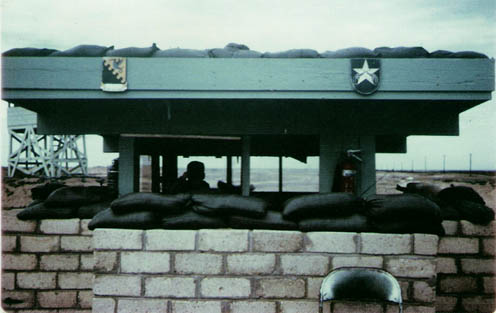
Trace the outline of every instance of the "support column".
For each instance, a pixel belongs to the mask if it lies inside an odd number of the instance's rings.
[[[178,170],[177,155],[173,154],[165,154],[163,155],[162,156],[162,176],[163,174],[162,181],[163,183],[162,192],[167,191],[168,189],[171,185],[177,179],[178,175]]]
[[[226,173],[226,183],[232,185],[232,156],[227,156]]]
[[[249,196],[250,192],[250,168],[251,140],[251,136],[243,136],[242,141],[242,151],[241,170],[241,174],[242,196]]]
[[[154,153],[151,157],[151,174],[152,192],[156,193],[160,192],[160,174],[159,155]]]
[[[329,133],[320,133],[320,142],[319,165],[319,193],[331,192],[333,187],[333,182],[337,164],[341,152],[339,149],[339,143],[335,141]]]
[[[283,161],[282,156],[279,156],[279,176],[278,174],[279,182],[279,186],[278,191],[281,192],[283,191]]]
[[[365,197],[376,194],[376,177],[375,154],[376,150],[375,145],[375,136],[360,136],[360,149],[362,150],[361,157],[362,159],[360,173],[359,172],[360,177],[357,195],[362,195],[360,196]]]
[[[139,175],[139,156],[136,150],[135,138],[125,137],[119,137],[119,196],[132,192],[138,191]]]

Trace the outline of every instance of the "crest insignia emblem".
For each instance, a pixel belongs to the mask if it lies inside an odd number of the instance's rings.
[[[126,58],[120,57],[104,57],[103,60],[102,78],[101,89],[108,92],[121,92],[127,90],[126,65]]]
[[[380,59],[351,59],[351,78],[352,84],[356,92],[363,95],[369,95],[373,93],[378,90],[380,79]]]

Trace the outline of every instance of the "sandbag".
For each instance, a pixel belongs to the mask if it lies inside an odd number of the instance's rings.
[[[372,50],[378,57],[387,58],[425,58],[429,57],[429,52],[422,47],[397,47],[393,48],[387,47],[379,47]]]
[[[122,214],[117,214],[109,208],[107,208],[94,216],[88,225],[88,229],[93,230],[96,228],[111,228],[134,229],[151,229],[160,228],[160,219],[157,215],[152,212],[146,211],[131,212]]]
[[[77,212],[77,216],[82,219],[87,219],[92,218],[98,213],[110,207],[110,205],[111,201],[104,201],[106,202],[102,202],[91,204],[85,205],[78,208]]]
[[[59,183],[48,183],[43,185],[37,186],[31,189],[31,196],[33,200],[46,200],[51,193],[56,190],[63,187],[67,187],[63,184]]]
[[[183,214],[175,216],[164,217],[161,222],[162,228],[169,229],[190,229],[213,228],[225,228],[226,226],[225,222],[221,218],[217,217],[212,217],[206,216],[190,211]]]
[[[449,56],[452,58],[489,58],[484,54],[472,51],[458,51],[460,52],[455,52]]]
[[[461,200],[451,205],[460,213],[460,219],[466,220],[476,224],[481,224],[485,225],[494,220],[495,214],[493,210],[483,204],[465,200]]]
[[[266,52],[261,56],[264,58],[318,58],[320,57],[319,53],[315,50],[309,49],[293,49],[289,50],[280,52]]]
[[[369,223],[371,227],[371,231],[381,233],[393,233],[404,234],[417,233],[432,234],[436,235],[441,236],[445,235],[445,230],[440,222],[427,221],[423,219],[417,219],[386,220],[379,220],[369,219]]]
[[[2,56],[15,57],[25,57],[48,56],[55,52],[59,51],[54,49],[39,48],[35,48],[28,47],[24,48],[14,48],[9,50],[2,53]]]
[[[298,229],[298,225],[295,222],[284,219],[281,212],[273,211],[268,211],[264,217],[260,218],[253,218],[242,216],[237,216],[237,215],[228,217],[228,226],[232,228],[243,229],[259,229],[282,230],[294,230]]]
[[[323,58],[373,58],[378,56],[371,50],[366,48],[360,47],[350,47],[352,48],[347,48],[334,51],[326,51],[324,52],[319,55]]]
[[[160,50],[159,49],[154,42],[153,45],[150,47],[141,48],[137,47],[131,47],[112,50],[108,50],[105,55],[107,56],[124,57],[148,57],[152,56],[155,52],[155,51]]]
[[[246,197],[238,195],[198,194],[193,194],[192,197],[193,207],[193,211],[197,213],[212,216],[237,215],[256,218],[265,216],[268,205],[268,203],[262,199],[255,197]]]
[[[235,51],[232,56],[234,58],[260,58],[262,57],[262,53],[257,51],[251,50],[237,50],[239,51]]]
[[[406,187],[403,187],[399,185],[396,186],[396,189],[405,193],[417,194],[425,197],[435,202],[437,201],[437,197],[441,189],[439,186],[432,184],[417,182],[411,182],[406,185]]]
[[[26,208],[17,214],[17,218],[21,220],[28,220],[51,219],[68,219],[77,217],[77,207],[47,207],[42,201]]]
[[[330,218],[321,218],[305,219],[301,220],[298,224],[299,229],[304,232],[315,231],[329,231],[352,232],[365,232],[370,231],[370,227],[366,216],[362,214],[352,214],[354,215],[340,217]]]
[[[460,212],[451,205],[449,204],[445,204],[441,202],[439,205],[439,206],[441,210],[441,216],[443,220],[461,220],[461,216]]]
[[[101,57],[105,55],[108,51],[114,49],[114,46],[106,47],[107,46],[89,45],[79,45],[67,50],[61,51],[57,51],[49,55],[51,56],[56,57]]]
[[[441,211],[438,205],[432,201],[419,195],[413,194],[397,194],[393,195],[377,195],[367,200],[367,208],[365,214],[375,219],[401,221],[411,219],[421,219],[427,222],[442,222]]]
[[[290,199],[285,202],[283,210],[283,216],[290,220],[300,220],[304,218],[326,217],[331,218],[331,217],[346,216],[363,211],[363,199],[350,193],[337,193],[329,193],[306,195],[293,198]]]
[[[154,193],[142,193],[138,192],[136,193],[129,193],[113,201],[110,206],[112,210],[118,213],[123,213],[143,210],[152,211],[160,214],[167,215],[180,213],[185,211],[192,197],[188,194],[165,195]]]
[[[445,50],[438,50],[431,52],[429,55],[430,58],[448,58],[452,57],[453,53],[453,52]]]
[[[464,186],[457,186],[451,185],[451,186],[442,190],[437,194],[440,200],[452,205],[457,203],[460,201],[469,201],[485,205],[485,201],[483,199],[473,188]]]
[[[46,200],[44,204],[48,207],[67,206],[78,206],[89,204],[101,202],[112,199],[114,196],[114,192],[107,187],[93,186],[88,186],[84,187],[80,186],[71,186],[69,187],[63,187],[56,190],[51,193]]]
[[[173,49],[162,50],[158,50],[153,53],[152,57],[165,57],[186,58],[208,58],[209,56],[208,51],[206,50],[183,49],[179,48],[171,48]]]

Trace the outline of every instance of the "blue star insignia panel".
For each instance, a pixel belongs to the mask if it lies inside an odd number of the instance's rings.
[[[352,84],[356,92],[364,95],[368,95],[373,93],[378,90],[380,79],[380,59],[351,59],[351,76]]]

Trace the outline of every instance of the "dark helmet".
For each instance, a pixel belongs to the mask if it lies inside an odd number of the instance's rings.
[[[191,161],[187,166],[187,174],[189,179],[196,180],[203,180],[205,177],[205,167],[203,163],[198,161]]]

